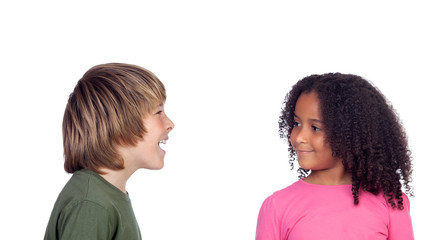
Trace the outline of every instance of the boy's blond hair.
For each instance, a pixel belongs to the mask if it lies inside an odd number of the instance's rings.
[[[110,63],[95,66],[88,70],[78,82],[72,93],[70,94],[63,118],[63,140],[65,161],[64,166],[66,172],[72,173],[80,169],[86,169],[101,173],[100,168],[105,168],[115,170],[124,169],[124,164],[123,160],[116,150],[117,145],[128,146],[135,146],[146,131],[142,120],[145,115],[164,102],[166,98],[165,86],[153,73],[139,66],[119,63]]]

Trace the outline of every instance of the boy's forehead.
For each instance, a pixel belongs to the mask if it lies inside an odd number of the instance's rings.
[[[165,99],[156,99],[153,101],[148,102],[150,106],[151,105],[153,107],[165,106],[164,105],[165,103]]]
[[[164,103],[164,101],[161,101],[154,103],[151,105],[150,106],[150,110],[159,109],[164,108],[165,101]]]

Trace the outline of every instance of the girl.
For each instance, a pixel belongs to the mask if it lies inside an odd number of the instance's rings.
[[[409,209],[409,199],[402,192],[402,186],[408,194],[413,195],[410,185],[412,168],[406,135],[393,109],[379,91],[367,81],[358,76],[336,73],[329,74],[309,76],[296,83],[286,97],[279,121],[280,136],[288,140],[291,166],[297,158],[299,166],[299,180],[288,187],[274,193],[264,201],[259,214],[256,235],[256,240],[304,239],[308,240],[337,239],[351,240],[378,239],[414,239]]]

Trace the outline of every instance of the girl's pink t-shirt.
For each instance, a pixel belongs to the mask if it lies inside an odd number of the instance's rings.
[[[274,193],[265,200],[259,213],[256,234],[256,240],[333,240],[339,239],[348,240],[407,240],[414,239],[410,215],[409,200],[403,193],[404,210],[392,209],[382,194],[376,196],[366,191],[360,191],[359,204],[355,207],[351,190],[352,185],[342,185],[334,186],[310,184],[300,179],[288,187]]]

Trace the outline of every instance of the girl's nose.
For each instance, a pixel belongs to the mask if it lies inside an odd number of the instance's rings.
[[[302,129],[296,129],[297,132],[294,140],[295,140],[297,144],[303,143],[307,143],[308,142],[308,138],[305,131]]]

